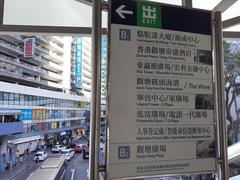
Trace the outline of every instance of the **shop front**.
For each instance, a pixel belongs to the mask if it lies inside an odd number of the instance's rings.
[[[44,139],[42,135],[37,135],[39,136],[34,136],[22,138],[10,140],[8,140],[8,143],[9,147],[13,147],[14,146],[16,151],[18,151],[20,155],[25,154],[31,153],[31,152],[35,151],[44,144],[43,138]]]

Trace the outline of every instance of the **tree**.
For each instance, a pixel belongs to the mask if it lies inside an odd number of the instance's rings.
[[[225,68],[224,72],[225,78],[225,83],[226,103],[226,117],[228,121],[229,125],[228,128],[230,137],[233,143],[234,143],[238,142],[238,138],[240,121],[238,114],[239,114],[238,109],[236,109],[236,115],[237,119],[234,119],[231,111],[231,107],[235,104],[236,106],[236,97],[239,90],[239,83],[236,82],[236,79],[239,77],[240,73],[240,50],[239,52],[240,47],[240,43],[235,43],[237,42],[231,43],[226,41],[225,40],[223,44],[224,50],[224,62]]]

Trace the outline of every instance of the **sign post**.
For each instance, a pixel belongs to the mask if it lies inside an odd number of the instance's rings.
[[[214,114],[213,62],[212,51],[212,17],[211,12],[181,8],[157,3],[129,0],[111,0],[109,47],[110,52],[109,71],[109,90],[108,109],[109,129],[107,179],[132,179],[155,176],[216,173],[216,138]]]
[[[92,59],[91,63],[92,69],[92,83],[91,102],[91,106],[90,129],[90,152],[89,169],[90,173],[89,178],[91,180],[99,180],[99,153],[100,131],[100,122],[101,94],[101,51],[102,21],[102,6],[101,1],[97,0],[93,0],[92,17]]]
[[[35,38],[31,38],[33,37],[29,38],[25,38],[24,41],[24,57],[28,58],[30,57],[34,57],[35,49]]]
[[[215,12],[214,15],[214,52],[216,61],[215,62],[215,71],[216,75],[215,77],[217,93],[216,94],[216,101],[217,117],[218,121],[217,125],[218,131],[217,129],[218,141],[218,155],[219,159],[218,170],[218,175],[220,180],[228,180],[228,169],[227,146],[228,146],[226,134],[227,134],[226,129],[225,108],[225,97],[224,86],[225,88],[224,79],[224,68],[223,51],[222,30],[221,12]]]

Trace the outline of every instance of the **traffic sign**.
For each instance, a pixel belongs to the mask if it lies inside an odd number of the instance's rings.
[[[121,7],[120,5],[118,9],[116,9],[116,13],[123,19],[126,19],[125,14],[133,15],[133,11],[124,10],[124,8],[127,6],[125,5],[121,5]]]
[[[108,117],[109,121],[109,142],[108,179],[135,178],[176,174],[200,174],[216,171],[215,139],[214,110],[213,77],[212,39],[211,18],[211,12],[187,9],[180,7],[163,5],[158,3],[132,0],[111,0],[110,37],[109,92],[110,92]]]

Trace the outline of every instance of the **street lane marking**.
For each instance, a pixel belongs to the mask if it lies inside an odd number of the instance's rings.
[[[32,172],[28,177],[28,178],[32,176],[33,174]]]
[[[60,178],[60,180],[62,180],[65,174],[66,170],[65,169]]]
[[[88,179],[90,175],[89,170],[89,169],[86,170],[87,173],[87,177]]]
[[[71,178],[71,180],[73,180],[74,175],[75,171],[75,169],[71,169],[72,173]]]
[[[77,159],[75,159],[74,164],[75,167],[76,163]]]

